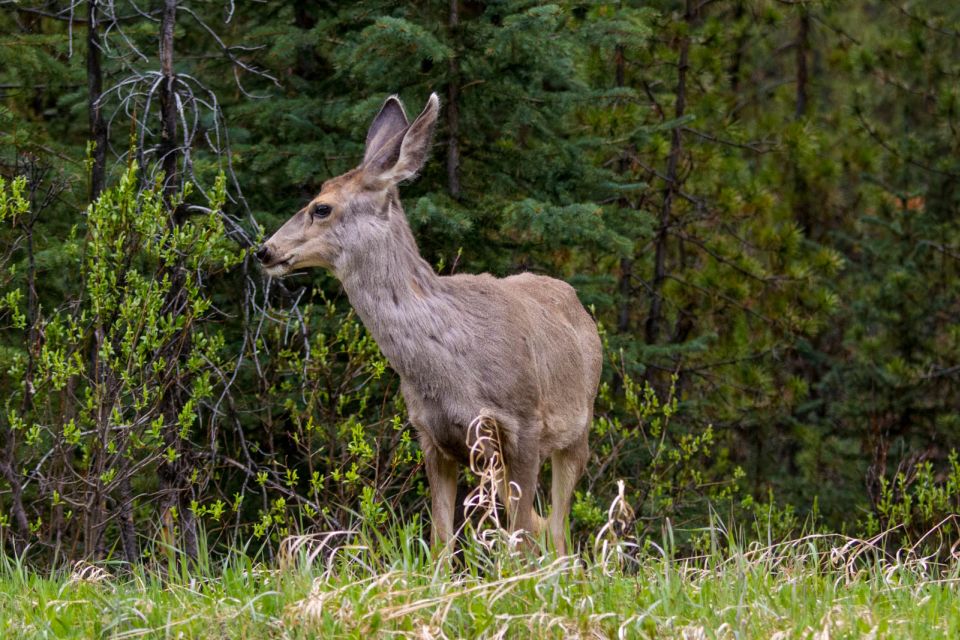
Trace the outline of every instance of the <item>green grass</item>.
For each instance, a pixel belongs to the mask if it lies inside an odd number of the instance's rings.
[[[511,553],[496,542],[492,551],[475,542],[466,545],[466,560],[455,570],[450,562],[434,560],[415,527],[395,527],[382,533],[303,537],[287,540],[278,559],[260,563],[239,552],[215,563],[206,555],[189,569],[81,565],[45,576],[9,559],[0,566],[0,635],[5,638],[206,638],[541,637],[712,638],[960,638],[960,574],[955,563],[947,567],[919,559],[884,559],[870,543],[831,536],[810,536],[779,545],[738,549],[726,537],[723,550],[684,560],[671,559],[654,545],[642,553],[621,542],[589,549],[576,559],[534,558],[526,552]]]

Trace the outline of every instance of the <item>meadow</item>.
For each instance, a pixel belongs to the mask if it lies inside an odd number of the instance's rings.
[[[627,541],[613,536],[614,518],[579,555],[560,558],[517,549],[495,529],[461,539],[461,556],[433,556],[417,521],[380,528],[292,537],[283,541],[275,558],[267,558],[246,548],[218,557],[205,549],[197,559],[184,564],[175,550],[159,548],[154,562],[133,566],[82,563],[46,576],[6,557],[0,570],[0,625],[6,638],[463,638],[681,638],[688,640],[735,638],[912,638],[956,638],[960,632],[960,570],[955,560],[940,563],[903,551],[891,557],[882,550],[882,536],[866,540],[814,533],[781,543],[737,545],[738,534],[717,523],[702,531],[710,545],[704,553],[679,558],[671,549],[673,533],[666,522],[661,540]]]

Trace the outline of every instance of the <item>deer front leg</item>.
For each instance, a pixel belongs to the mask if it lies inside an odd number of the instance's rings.
[[[458,468],[456,462],[450,459],[432,446],[426,445],[424,449],[424,460],[431,496],[431,519],[432,543],[436,548],[441,546],[448,548],[452,546],[454,539],[454,521]]]

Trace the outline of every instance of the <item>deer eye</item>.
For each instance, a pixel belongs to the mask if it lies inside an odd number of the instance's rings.
[[[311,213],[314,218],[318,219],[322,219],[327,218],[331,214],[332,210],[331,206],[324,204],[316,204],[312,209]]]

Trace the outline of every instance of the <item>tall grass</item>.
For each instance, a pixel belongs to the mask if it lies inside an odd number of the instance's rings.
[[[82,564],[43,575],[8,557],[0,562],[0,627],[3,637],[230,638],[394,637],[583,638],[960,638],[960,575],[955,557],[945,565],[905,552],[891,558],[878,547],[878,539],[866,540],[814,534],[777,544],[741,544],[741,536],[715,522],[708,530],[712,549],[703,555],[677,558],[671,550],[672,531],[665,525],[661,539],[640,545],[605,532],[578,555],[564,558],[537,555],[520,546],[463,536],[463,558],[436,557],[426,542],[420,521],[388,525],[286,539],[276,559],[266,563],[257,554],[237,551],[216,559],[207,552],[188,564],[157,554],[155,563],[132,567]]]

